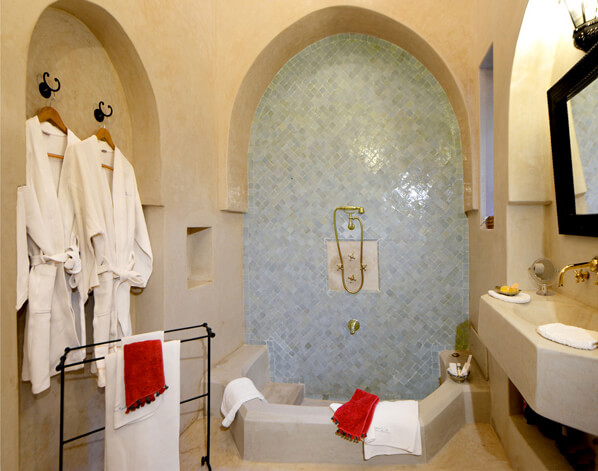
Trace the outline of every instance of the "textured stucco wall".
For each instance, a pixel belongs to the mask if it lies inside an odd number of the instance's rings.
[[[285,0],[219,0],[166,2],[162,0],[98,1],[62,0],[58,5],[75,13],[99,39],[114,64],[141,63],[149,82],[136,88],[132,76],[137,69],[126,65],[115,67],[127,95],[135,98],[128,103],[134,142],[132,160],[156,192],[146,192],[145,203],[157,256],[157,269],[146,292],[135,299],[144,316],[137,316],[137,326],[143,331],[207,320],[218,334],[214,355],[215,362],[244,341],[243,264],[243,216],[219,211],[220,166],[226,154],[235,98],[252,65],[280,33],[310,14],[329,7],[356,6],[387,17],[415,34],[442,61],[465,105],[462,111],[471,134],[468,151],[476,180],[477,136],[477,69],[490,44],[494,43],[496,220],[494,231],[481,230],[476,212],[470,212],[470,313],[476,317],[479,295],[499,279],[521,278],[518,247],[542,246],[558,266],[594,256],[595,239],[558,235],[553,204],[537,210],[509,203],[509,167],[515,169],[520,158],[509,150],[510,87],[517,40],[527,0],[492,0],[399,2],[392,0],[320,0],[296,2]],[[1,208],[1,337],[0,406],[3,468],[17,470],[19,409],[18,404],[17,345],[15,305],[14,215],[16,187],[24,181],[24,127],[27,111],[26,79],[29,44],[36,21],[52,0],[2,0],[0,13],[1,47]],[[190,289],[187,283],[187,231],[189,227],[212,227],[213,282]],[[156,167],[143,171],[143,156],[138,153],[151,134],[159,137],[151,147],[159,157]],[[568,284],[563,291],[595,304],[595,286]],[[341,9],[338,17],[329,19],[340,33],[348,22]],[[272,57],[274,71],[288,61],[288,57]],[[292,42],[302,42],[309,30],[298,29]],[[118,38],[125,33],[137,56]],[[192,351],[199,365],[204,361],[202,351]],[[155,116],[158,124],[144,121],[147,116]],[[89,4],[107,13],[98,16]],[[430,21],[430,12],[443,21]],[[66,121],[70,121],[66,110],[60,109]],[[526,214],[534,211],[532,223]]]
[[[15,303],[14,215],[16,187],[24,182],[24,122],[28,115],[26,86],[28,49],[39,16],[51,5],[67,11],[83,22],[98,39],[115,68],[127,98],[133,142],[128,142],[123,128],[110,129],[120,147],[133,149],[130,156],[136,167],[156,258],[155,271],[145,292],[135,298],[137,330],[174,327],[207,320],[218,334],[213,357],[215,362],[240,345],[244,338],[243,285],[243,216],[218,210],[219,165],[227,151],[227,139],[234,100],[251,64],[282,30],[318,9],[342,5],[334,0],[319,0],[315,2],[290,2],[283,0],[176,1],[148,0],[117,1],[45,0],[20,1],[1,0],[1,111],[1,127],[2,254],[1,390],[2,467],[18,469],[19,389]],[[475,125],[468,115],[474,97],[468,91],[473,83],[467,46],[471,36],[471,9],[456,1],[439,5],[433,0],[415,4],[390,0],[350,0],[342,4],[364,8],[387,17],[414,31],[441,60],[466,105],[461,112],[470,127]],[[187,252],[188,228],[211,227],[211,238],[205,249],[213,264],[212,281],[191,288],[187,281],[187,261],[199,258]],[[186,352],[194,374],[203,371],[204,353],[200,348]],[[28,452],[45,458],[35,465],[54,467],[54,450],[37,449]],[[48,433],[55,433],[46,408],[41,408],[37,424],[47,424]],[[429,23],[427,13],[431,8],[444,18],[440,25]],[[75,123],[78,119],[55,103],[66,122]],[[341,31],[346,23],[342,12],[333,22]],[[148,80],[134,80],[139,73]],[[81,77],[91,83],[99,78]]]

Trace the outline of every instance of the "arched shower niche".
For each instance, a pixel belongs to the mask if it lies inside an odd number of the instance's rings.
[[[447,93],[433,74],[415,56],[392,43],[371,35],[342,33],[318,40],[296,54],[275,74],[257,106],[248,145],[248,205],[244,227],[244,259],[246,343],[268,345],[272,381],[305,383],[308,396],[346,401],[356,388],[366,389],[384,398],[424,398],[437,387],[439,351],[455,348],[456,327],[468,318],[468,222],[463,211],[462,128]],[[379,240],[380,291],[354,294],[328,291],[326,239],[334,239],[333,208],[344,205],[364,206],[364,238]],[[351,336],[346,326],[351,317],[360,321],[361,329]],[[338,238],[356,238],[345,229]]]

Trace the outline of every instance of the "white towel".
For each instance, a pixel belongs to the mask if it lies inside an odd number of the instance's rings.
[[[419,416],[419,402],[412,400],[403,400],[401,401],[380,401],[376,407],[371,425],[364,443],[364,456],[366,460],[378,455],[388,455],[401,454],[422,455],[422,449]]]
[[[110,352],[106,358],[106,388],[105,393],[106,413],[104,469],[108,471],[161,471],[168,470],[176,471],[180,469],[179,460],[180,393],[180,340],[163,343],[164,370],[166,383],[169,387],[162,397],[161,405],[153,414],[140,421],[132,422],[115,430],[115,419],[116,372],[117,352]]]
[[[388,455],[401,454],[422,455],[421,432],[419,418],[419,401],[405,400],[403,401],[382,401],[377,404],[371,424],[363,444],[364,456],[366,460],[378,455]],[[335,412],[343,404],[337,403],[331,403],[329,407]]]
[[[537,327],[537,332],[544,337],[555,342],[580,349],[592,350],[598,347],[598,332],[586,330],[578,327],[566,325],[560,323],[544,324]]]
[[[228,383],[224,391],[222,400],[221,411],[224,416],[222,424],[223,427],[229,427],[233,421],[238,410],[244,402],[257,398],[265,402],[267,402],[262,394],[257,389],[251,379],[244,377],[240,377]]]
[[[516,303],[522,304],[530,302],[531,298],[529,294],[521,292],[514,296],[509,296],[501,294],[493,290],[488,290],[488,294],[493,297],[507,302]]]

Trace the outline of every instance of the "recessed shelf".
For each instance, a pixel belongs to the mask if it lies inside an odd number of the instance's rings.
[[[213,236],[211,227],[187,227],[186,255],[187,263],[187,285],[189,289],[208,284],[213,282]]]
[[[343,256],[345,279],[348,288],[352,291],[358,288],[361,280],[360,263],[360,240],[341,240],[339,242]],[[379,292],[378,244],[378,240],[363,240],[363,264],[367,267],[364,273],[363,290],[366,291]],[[339,268],[340,262],[337,245],[335,240],[327,241],[329,291],[344,291],[342,280],[342,273]]]

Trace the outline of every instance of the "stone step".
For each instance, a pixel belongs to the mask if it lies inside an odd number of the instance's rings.
[[[279,404],[298,405],[302,403],[304,398],[304,384],[300,383],[281,383],[267,382],[261,390],[262,393],[268,402],[274,404]]]
[[[211,413],[215,416],[219,416],[224,389],[229,382],[240,377],[246,377],[250,378],[258,389],[262,390],[265,384],[269,382],[270,377],[267,347],[263,345],[244,345],[232,352],[212,368],[211,377]]]
[[[317,399],[305,397],[302,402],[301,405],[306,406],[316,406],[329,407],[331,403],[336,402],[334,401],[327,400],[321,399]]]

